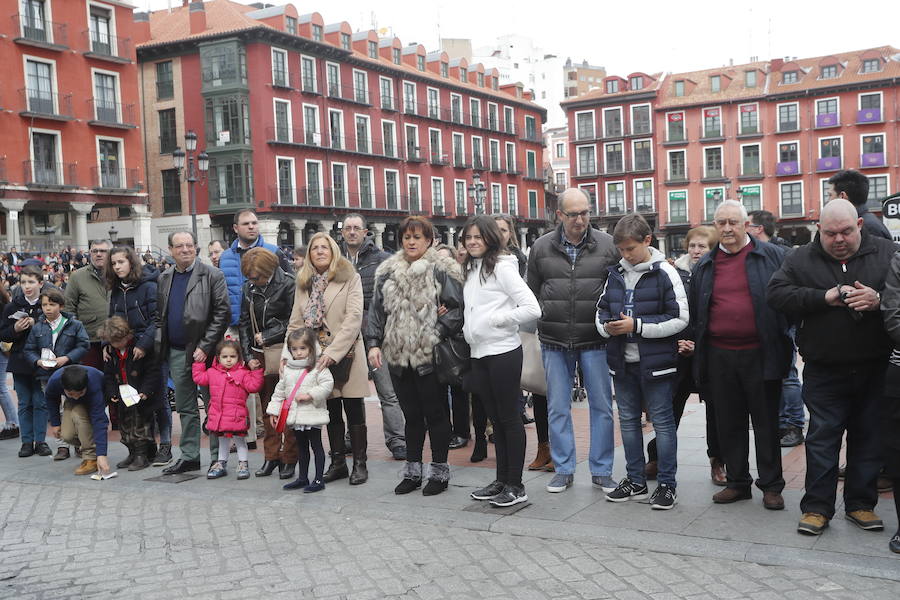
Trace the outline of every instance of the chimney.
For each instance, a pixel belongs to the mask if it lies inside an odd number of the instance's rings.
[[[202,0],[195,2],[191,2],[189,6],[190,32],[192,34],[203,33],[207,28],[205,10]]]
[[[151,39],[151,34],[149,13],[145,12],[135,12],[133,15],[134,26],[133,43],[138,44],[146,42]]]
[[[770,61],[770,68],[771,72],[779,72],[782,68],[784,64],[784,59],[777,58]]]

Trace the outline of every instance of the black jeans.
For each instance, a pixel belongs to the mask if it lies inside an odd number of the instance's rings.
[[[433,372],[426,375],[420,375],[413,369],[405,368],[399,375],[391,373],[392,382],[405,418],[405,433],[408,462],[421,462],[426,431],[429,436],[433,463],[447,463],[451,429],[447,409],[446,387],[439,384]]]
[[[847,466],[844,487],[845,511],[872,510],[878,501],[876,482],[882,464],[879,435],[879,412],[884,391],[886,361],[882,360],[874,363],[839,365],[830,364],[806,363],[803,372],[803,399],[810,413],[809,426],[806,438],[806,491],[800,505],[802,512],[815,512],[832,519],[835,511],[839,456],[843,434],[847,433]]]
[[[549,443],[549,429],[548,416],[547,397],[544,395],[532,394],[533,410],[533,415],[535,423],[537,439],[539,443]]]
[[[473,383],[479,391],[479,398],[482,402],[488,417],[494,425],[494,434],[496,458],[496,480],[510,485],[521,486],[526,442],[524,426],[521,416],[521,410],[519,384],[522,366],[522,347],[505,353],[471,360]]]
[[[469,394],[464,391],[461,386],[449,386],[450,394],[450,402],[448,405],[449,414],[452,425],[452,434],[465,439],[470,439],[470,423]]]
[[[779,410],[782,380],[764,381],[763,349],[741,350],[728,350],[710,346],[708,350],[709,396],[715,407],[716,422],[722,457],[726,466],[728,488],[749,489],[753,482],[749,469],[749,445],[748,416],[753,425],[758,472],[759,477],[755,484],[764,491],[781,492],[785,484],[782,474],[781,453],[779,431]]]

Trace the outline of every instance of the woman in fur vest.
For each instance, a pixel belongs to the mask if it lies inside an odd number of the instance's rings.
[[[323,477],[325,483],[348,477],[344,446],[344,422],[342,411],[346,414],[350,435],[354,466],[349,476],[349,484],[354,485],[365,483],[368,478],[366,463],[367,436],[363,398],[369,394],[368,370],[361,332],[363,309],[363,296],[361,280],[352,263],[342,257],[336,242],[325,232],[318,232],[309,240],[305,262],[297,275],[293,308],[287,330],[287,337],[296,329],[306,327],[316,331],[321,349],[316,365],[317,370],[331,368],[335,386],[327,403],[329,418],[327,428],[331,462]],[[291,357],[286,346],[281,358],[284,365]],[[341,361],[349,355],[349,371],[343,369]]]
[[[430,438],[432,463],[422,495],[436,495],[447,489],[450,474],[447,460],[450,438],[450,426],[447,410],[446,387],[439,385],[433,366],[434,346],[447,337],[456,335],[462,330],[463,318],[462,273],[455,259],[439,255],[432,247],[434,229],[428,219],[412,215],[401,222],[397,231],[402,243],[401,249],[377,268],[374,294],[370,306],[366,337],[370,348],[368,356],[372,368],[389,368],[393,385],[406,420],[407,463],[404,468],[403,479],[395,489],[396,494],[407,494],[420,487],[423,479],[422,454],[426,430]]]

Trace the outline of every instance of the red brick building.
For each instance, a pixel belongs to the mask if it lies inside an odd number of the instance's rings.
[[[171,153],[190,129],[198,134],[198,149],[209,154],[208,178],[196,187],[202,237],[230,237],[233,214],[244,206],[257,209],[265,239],[283,245],[301,244],[312,231],[335,229],[344,213],[363,212],[385,246],[396,246],[396,224],[411,212],[429,215],[450,238],[476,209],[467,190],[477,170],[486,188],[484,212],[512,212],[520,219],[522,236],[544,224],[541,127],[546,113],[517,86],[499,86],[498,72],[415,45],[403,45],[398,38],[379,38],[374,31],[354,32],[346,22],[327,24],[319,13],[300,15],[294,6],[244,5],[226,0],[210,0],[138,17],[145,34],[137,49],[141,69],[150,194],[156,239],[189,222],[188,190],[172,167]]]
[[[816,58],[765,61],[665,76],[652,98],[655,152],[654,175],[658,208],[657,235],[669,251],[680,252],[684,233],[692,226],[710,222],[717,203],[726,198],[740,199],[749,210],[764,208],[777,217],[779,234],[795,245],[809,241],[826,193],[826,180],[841,168],[859,169],[870,178],[870,210],[880,213],[880,200],[897,189],[900,166],[900,135],[897,118],[900,65],[897,48],[886,46]],[[573,174],[578,172],[576,114],[613,105],[627,107],[628,92],[609,92],[605,89],[563,103],[569,113]],[[573,178],[579,186],[598,185],[600,211],[608,209],[610,196],[604,186],[621,177],[603,171],[598,167],[598,177]],[[626,187],[626,206],[630,210],[636,195]]]
[[[25,0],[3,3],[6,12],[0,16],[0,62],[4,67],[3,84],[0,88],[0,205],[4,214],[0,227],[6,245],[39,251],[54,250],[67,244],[87,247],[87,222],[103,206],[124,216],[146,213],[136,58],[133,41],[134,29],[131,5],[116,1],[70,0]]]

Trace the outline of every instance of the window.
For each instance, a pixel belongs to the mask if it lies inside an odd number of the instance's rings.
[[[411,82],[403,82],[404,98],[404,113],[415,115],[416,113],[416,84]]]
[[[407,193],[409,206],[408,207],[411,212],[421,212],[421,200],[420,191],[421,187],[420,182],[420,177],[417,175],[408,175],[407,186]]]
[[[536,190],[527,190],[528,198],[528,206],[529,218],[534,219],[538,218],[538,199]]]
[[[704,190],[705,195],[704,214],[704,220],[708,222],[713,222],[716,209],[724,198],[724,190],[721,188],[709,188]]]
[[[796,163],[798,160],[798,143],[796,142],[779,144],[778,148],[779,156],[779,162],[784,163]]]
[[[178,144],[176,125],[176,109],[170,109],[158,111],[159,133],[159,152],[162,154],[170,153],[174,151]]]
[[[477,76],[477,82],[478,86],[483,88],[484,86],[484,74],[478,71]]]
[[[881,70],[881,60],[877,58],[872,59],[866,59],[862,61],[862,66],[861,73],[870,73],[877,72]]]
[[[620,173],[624,171],[623,143],[619,142],[613,143],[605,144],[605,173]]]
[[[578,175],[593,175],[597,173],[596,164],[596,150],[594,146],[583,146],[577,148],[578,158]]]
[[[583,112],[581,113],[576,113],[576,140],[588,140],[594,138],[594,112]]]
[[[451,110],[451,121],[454,123],[462,123],[462,97],[456,94],[451,94],[450,98]]]
[[[685,141],[684,114],[683,112],[667,113],[667,141]]]
[[[439,91],[434,88],[427,88],[427,106],[429,119],[439,119],[440,114]]]
[[[277,178],[277,203],[281,205],[291,205],[296,204],[295,183],[294,160],[290,158],[277,158],[276,162]]]
[[[362,208],[373,208],[375,205],[374,191],[373,170],[367,167],[358,167],[359,191],[359,206]]]
[[[881,110],[881,93],[872,93],[870,94],[859,94],[859,100],[860,110],[869,110],[874,109]]]
[[[610,182],[606,184],[606,189],[607,211],[610,214],[620,214],[625,212],[625,186],[624,182]]]
[[[500,149],[498,140],[489,140],[489,147],[490,171],[500,172]]]
[[[540,141],[536,128],[536,120],[534,116],[526,115],[525,118],[525,135],[526,139],[534,141]]]
[[[438,129],[429,129],[429,150],[431,158],[431,162],[434,163],[443,164],[443,157],[441,131]]]
[[[705,178],[719,178],[723,177],[722,155],[722,147],[716,147],[714,148],[704,148],[704,156]]]
[[[365,71],[353,70],[354,96],[355,101],[362,104],[369,104],[368,81],[367,74]]]
[[[685,94],[685,84],[684,80],[678,80],[674,82],[674,95],[677,97],[683,97]]]
[[[778,132],[799,130],[798,109],[798,104],[795,103],[791,104],[778,105]]]
[[[703,110],[703,137],[708,138],[714,138],[722,136],[721,110],[718,108],[708,108]]]
[[[346,33],[340,33],[340,44],[343,50],[351,50],[351,35]]]
[[[318,93],[316,78],[316,70],[315,59],[304,56],[301,59],[302,87],[302,91],[313,93]]]
[[[888,175],[869,176],[869,188],[866,206],[872,211],[882,211],[882,200],[889,195],[888,186]]]
[[[286,16],[285,18],[286,26],[286,32],[292,35],[297,35],[297,26],[298,22],[296,18],[290,16]]]
[[[467,188],[467,184],[465,180],[454,180],[454,197],[457,215],[465,215],[467,211],[467,203],[466,198]]]
[[[650,105],[640,105],[631,107],[631,134],[647,134],[651,133],[651,120]]]
[[[710,88],[713,93],[721,91],[721,75],[714,75],[710,77]]]
[[[884,155],[884,136],[880,134],[878,135],[866,135],[862,136],[862,151],[864,155],[876,153]]]
[[[484,167],[482,155],[482,138],[477,136],[472,136],[472,148],[473,168],[477,170],[483,169]]]
[[[170,99],[174,97],[172,61],[165,61],[156,64],[156,76],[157,100],[161,100]]]
[[[802,186],[802,182],[791,182],[789,183],[781,183],[779,186],[781,212],[782,216],[795,215],[803,215]]]
[[[397,210],[399,207],[399,193],[398,172],[394,170],[384,170],[385,184],[386,208],[390,210]]]
[[[632,76],[629,81],[629,86],[630,90],[634,91],[643,89],[643,76]]]
[[[687,191],[672,191],[668,193],[669,209],[669,221],[673,223],[682,223],[687,222]]]
[[[677,151],[673,151],[668,153],[669,161],[669,165],[668,180],[673,181],[686,180],[686,164],[685,151],[681,150]]]
[[[363,115],[356,115],[355,118],[356,142],[356,148],[357,152],[370,153],[369,118]]]
[[[745,87],[750,88],[755,88],[757,85],[757,76],[758,72],[755,70],[749,70],[744,72],[744,79]]]
[[[606,93],[617,93],[619,90],[619,81],[615,79],[606,81]]]
[[[491,184],[491,211],[494,215],[502,212],[502,186],[499,184],[493,183],[495,184]],[[514,235],[514,231],[510,233]]]
[[[653,168],[652,163],[652,144],[651,140],[642,140],[633,142],[632,146],[633,152],[634,170],[650,170]]]
[[[824,138],[819,140],[819,158],[835,158],[840,159],[842,156],[842,140],[838,137],[833,138]],[[841,165],[837,162],[837,166]]]
[[[782,84],[793,84],[798,82],[798,72],[794,70],[795,71],[787,71],[783,73],[782,78]]]
[[[493,131],[498,131],[498,108],[496,104],[492,103],[488,103],[488,127]]]
[[[828,65],[822,67],[820,74],[820,79],[829,79],[837,77],[838,72],[837,65]]]
[[[456,167],[465,167],[464,138],[462,134],[456,133],[452,133],[452,140],[453,164]]]
[[[612,108],[610,109],[604,109],[603,113],[604,129],[604,133],[605,137],[615,137],[623,135],[622,124],[622,113],[621,108]]]
[[[444,214],[443,189],[443,180],[440,178],[432,178],[431,182],[432,200],[432,214]]]
[[[747,211],[750,212],[761,209],[761,186],[757,185],[751,186],[744,186],[738,189],[741,201]]]
[[[742,135],[759,133],[758,118],[758,105],[754,104],[740,105],[740,132]]]
[[[317,42],[322,42],[324,38],[323,33],[323,26],[316,24],[312,24],[312,39]]]
[[[441,62],[440,65],[440,72],[441,76],[445,78],[449,76],[449,66],[447,62]]]
[[[383,152],[385,156],[393,158],[397,157],[396,132],[396,127],[394,122],[390,121],[382,121],[382,130]]]
[[[178,170],[176,169],[161,170],[161,184],[163,200],[163,211],[167,214],[180,213],[182,209],[181,202],[181,189]]]
[[[281,87],[289,87],[287,65],[287,51],[272,48],[272,82],[274,86]]]
[[[96,72],[94,74],[94,93],[95,115],[96,120],[111,123],[120,123],[119,106],[117,102],[117,77],[114,75]]]
[[[505,145],[506,161],[506,169],[508,173],[514,173],[516,170],[516,153],[515,144],[511,142],[507,142]]]
[[[369,58],[376,59],[378,58],[378,43],[375,41],[368,41],[367,45]]]
[[[817,116],[826,115],[837,115],[838,111],[838,98],[830,98],[828,99],[818,100],[816,103],[816,112]]]
[[[563,189],[566,185],[566,172],[556,172],[554,175],[556,185]]]
[[[47,21],[47,16],[45,12],[45,4],[44,0],[22,0],[21,7],[22,35],[28,39],[43,42],[52,42],[52,28]]]
[[[481,127],[481,104],[480,100],[474,98],[470,98],[470,125],[477,127]]]
[[[222,45],[201,49],[201,59],[203,66],[202,76],[205,87],[218,87],[228,84],[246,84],[246,57],[243,48],[234,44],[230,45]]]
[[[117,48],[114,47],[114,30],[112,24],[112,16],[110,10],[90,4],[89,27],[91,42],[91,51],[98,54],[102,54],[110,56],[117,55]]]
[[[742,169],[741,174],[746,176],[749,175],[758,175],[761,173],[760,162],[760,145],[748,145],[741,147],[742,161],[741,165]]]
[[[331,169],[332,173],[331,182],[333,203],[336,207],[345,207],[347,204],[347,194],[346,165],[339,163],[332,163]]]
[[[566,144],[563,142],[559,142],[554,145],[555,150],[554,151],[554,158],[565,158],[566,156],[565,150]]]
[[[644,180],[635,180],[634,185],[635,189],[634,194],[635,210],[639,212],[652,212],[654,208],[653,197],[653,182],[649,179]]]
[[[392,62],[396,65],[400,65],[402,59],[401,54],[401,50],[398,48],[392,48]]]
[[[343,113],[338,110],[329,109],[329,132],[331,144],[331,147],[337,149],[342,149],[346,147],[344,140],[344,136]]]
[[[26,65],[27,107],[30,112],[46,114],[57,114],[54,74],[54,68],[52,64],[28,59]]]
[[[514,122],[514,110],[510,107],[504,107],[504,132],[512,134],[515,133]]]
[[[416,126],[407,124],[405,127],[405,133],[407,158],[411,160],[415,160],[419,159],[419,152],[418,131]]]
[[[529,150],[526,153],[526,177],[535,178],[537,177],[536,164],[536,152]]]
[[[460,67],[459,73],[460,79],[460,81],[468,83],[468,72],[467,68],[463,67]]]
[[[127,183],[124,168],[119,167],[123,163],[121,143],[119,140],[103,139],[97,139],[99,170],[99,183],[101,188],[112,189],[122,189],[127,187]]]
[[[247,204],[253,201],[252,163],[248,156],[238,155],[238,156],[221,160],[210,160],[209,191],[211,203],[221,206],[226,206],[232,204]]]
[[[231,144],[250,144],[250,128],[249,107],[246,97],[240,96],[218,96],[206,100],[206,126],[207,142],[219,146]]]
[[[507,185],[507,195],[508,211],[510,215],[516,215],[518,211],[517,200],[517,189],[515,185]]]
[[[395,106],[393,96],[393,81],[387,78],[381,77],[379,81],[380,83],[380,87],[381,105],[382,109],[394,110]]]
[[[314,105],[303,105],[304,135],[304,143],[317,146],[321,144],[321,134],[319,131],[319,118],[318,107]]]

